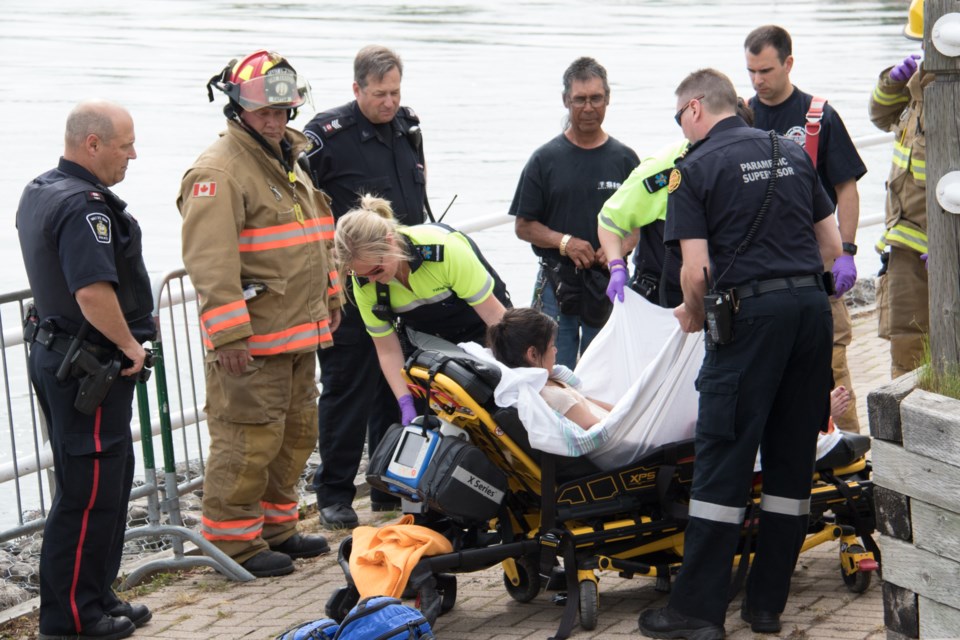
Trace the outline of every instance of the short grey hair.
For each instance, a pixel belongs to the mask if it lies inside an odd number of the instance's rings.
[[[688,101],[702,95],[701,102],[709,112],[715,115],[726,113],[737,113],[738,96],[731,80],[723,73],[711,68],[704,68],[691,73],[680,83],[674,94],[682,101]]]
[[[80,103],[73,108],[67,118],[65,130],[65,145],[69,148],[78,148],[82,146],[89,135],[93,134],[105,142],[109,142],[115,134],[114,120],[117,110],[122,108],[115,104],[103,101],[86,101]]]
[[[595,77],[601,79],[605,95],[609,97],[610,93],[610,88],[607,79],[607,71],[601,64],[591,57],[580,57],[571,63],[565,71],[563,75],[563,96],[569,96],[571,92],[574,80],[582,82],[586,82]]]
[[[366,87],[368,83],[368,76],[372,74],[378,81],[395,67],[402,78],[403,72],[403,66],[400,57],[393,51],[387,47],[376,45],[370,45],[361,49],[357,54],[354,61],[354,79],[361,89]]]

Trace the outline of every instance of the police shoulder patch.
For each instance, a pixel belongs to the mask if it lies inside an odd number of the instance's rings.
[[[318,126],[320,133],[322,137],[328,139],[340,132],[356,124],[356,120],[353,116],[349,115],[338,115],[322,122]]]
[[[111,232],[111,221],[110,217],[103,213],[99,212],[93,212],[86,215],[86,220],[90,226],[97,243],[110,244],[112,235]]]
[[[670,174],[669,178],[668,189],[668,193],[672,193],[676,191],[679,187],[681,183],[681,174],[678,168],[673,168]]]

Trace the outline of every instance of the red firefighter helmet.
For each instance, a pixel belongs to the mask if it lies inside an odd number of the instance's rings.
[[[238,62],[232,61],[219,76],[211,80],[211,84],[228,95],[232,102],[249,111],[265,108],[296,110],[311,99],[309,84],[299,76],[287,60],[277,53],[259,49]]]

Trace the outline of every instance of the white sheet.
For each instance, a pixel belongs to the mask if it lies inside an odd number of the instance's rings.
[[[459,345],[473,355],[497,365],[503,374],[493,396],[498,405],[516,407],[520,418],[528,431],[531,446],[546,452],[567,456],[587,455],[601,469],[613,469],[630,463],[651,448],[693,436],[697,416],[698,398],[694,383],[703,358],[702,333],[683,334],[670,310],[659,308],[627,289],[624,303],[616,303],[610,319],[580,360],[575,372],[583,383],[580,389],[584,395],[615,404],[610,415],[591,429],[585,430],[552,410],[538,393],[547,380],[546,370],[533,368],[510,369],[497,362],[487,350],[472,342]]]

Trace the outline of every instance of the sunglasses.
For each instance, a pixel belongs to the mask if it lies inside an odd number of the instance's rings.
[[[354,276],[362,278],[371,278],[376,276],[384,272],[384,268],[382,264],[382,259],[381,257],[380,264],[375,267],[366,273],[360,273],[354,270],[353,273]]]
[[[691,105],[693,101],[698,100],[702,100],[706,95],[701,95],[691,99],[680,109],[676,113],[674,118],[678,126],[682,126],[681,123],[681,119],[683,114]]]

